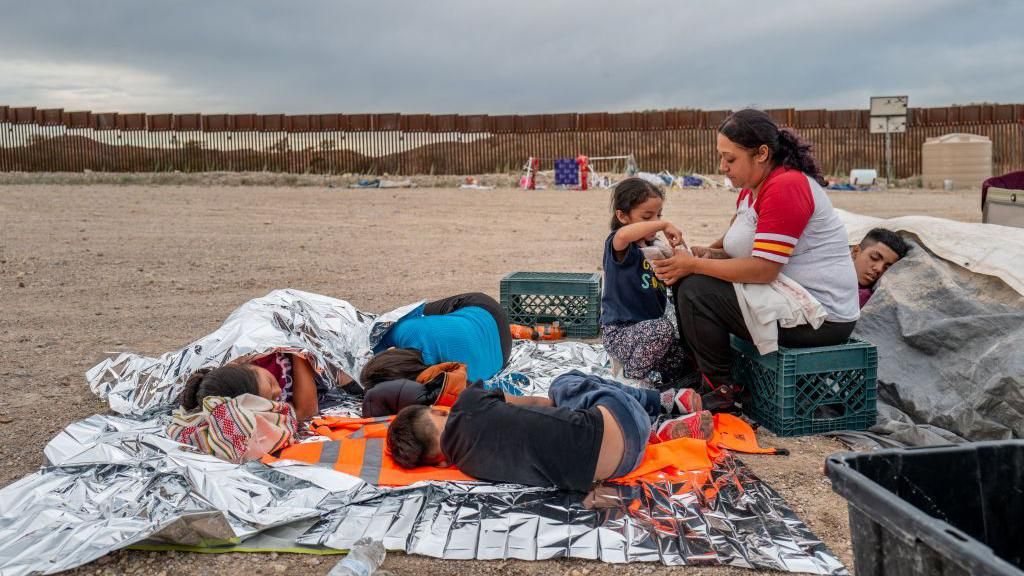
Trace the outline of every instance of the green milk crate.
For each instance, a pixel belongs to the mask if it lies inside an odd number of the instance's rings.
[[[500,286],[500,301],[511,323],[531,326],[540,323],[559,322],[569,338],[593,338],[599,336],[600,326],[601,294],[602,275],[598,273],[530,272],[513,272],[502,278]]]
[[[844,430],[865,430],[876,423],[877,352],[875,345],[854,338],[842,345],[811,348],[779,348],[777,352],[761,356],[753,344],[732,335],[731,342],[734,355],[732,369],[734,382],[742,386],[746,392],[743,403],[744,412],[779,436],[797,436]]]

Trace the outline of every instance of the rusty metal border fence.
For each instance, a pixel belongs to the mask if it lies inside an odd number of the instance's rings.
[[[56,172],[265,171],[301,173],[416,174],[476,174],[517,170],[529,156],[552,158],[577,155],[606,156],[633,154],[642,170],[714,173],[717,168],[714,130],[730,111],[676,110],[616,113],[577,113],[529,115],[328,114],[306,115],[262,114],[126,114],[0,106],[0,171]],[[994,173],[1024,169],[1024,104],[911,108],[906,133],[893,135],[895,177],[906,178],[921,174],[921,146],[926,138],[953,132],[968,132],[992,139]],[[869,133],[867,110],[809,110],[775,109],[766,111],[780,124],[793,127],[815,145],[816,154],[827,174],[843,174],[854,168],[881,168],[884,164],[884,136]]]

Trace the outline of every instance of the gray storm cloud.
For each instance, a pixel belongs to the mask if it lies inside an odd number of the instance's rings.
[[[713,3],[660,0],[628,4],[603,0],[580,2],[522,1],[504,4],[458,0],[431,2],[137,2],[110,0],[90,2],[0,2],[6,16],[0,23],[0,103],[100,110],[163,112],[333,112],[522,113],[692,107],[711,109],[740,107],[865,108],[870,95],[906,93],[915,106],[1021,101],[1024,93],[1024,3],[1007,1],[795,1]]]

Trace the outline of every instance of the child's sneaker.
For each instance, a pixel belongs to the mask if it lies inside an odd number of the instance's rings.
[[[665,442],[679,438],[692,438],[704,440],[710,439],[713,433],[714,426],[713,417],[709,411],[702,411],[666,421],[659,426],[655,435],[659,442]]]
[[[661,392],[659,397],[663,413],[670,414],[684,415],[699,412],[703,409],[701,396],[694,389],[688,388],[670,388]]]
[[[683,415],[695,413],[702,411],[702,399],[695,389],[689,388],[682,388],[677,391],[674,397],[673,402],[675,408],[679,414]]]

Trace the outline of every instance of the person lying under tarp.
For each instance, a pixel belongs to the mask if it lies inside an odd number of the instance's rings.
[[[320,401],[331,389],[314,371],[306,358],[299,354],[275,351],[265,354],[237,358],[220,367],[200,369],[189,377],[179,397],[180,408],[174,411],[167,431],[170,438],[226,460],[241,463],[278,450],[292,443],[298,432],[298,425],[319,413]],[[354,385],[348,377],[348,390]]]
[[[400,386],[392,385],[373,391],[375,384],[391,380],[415,380],[422,375],[438,376],[440,372],[427,369],[444,362],[460,362],[472,379],[488,379],[500,371],[508,360],[511,347],[511,336],[505,312],[494,299],[482,293],[466,293],[424,304],[404,317],[386,332],[377,348],[378,354],[368,362],[361,372],[361,380],[367,391],[366,400],[372,404],[393,395]],[[245,393],[292,405],[299,423],[319,413],[318,400],[329,388],[317,375],[307,360],[300,354],[272,352],[268,354],[238,358],[223,366],[202,369],[190,376],[178,400],[184,411],[197,411],[207,397],[235,398]],[[347,391],[358,394],[363,391],[344,374],[345,381],[338,384]]]
[[[860,243],[851,247],[851,254],[857,276],[859,293],[859,304],[862,309],[874,292],[878,280],[890,267],[905,256],[911,248],[906,241],[893,231],[883,228],[874,228],[868,232]]]
[[[465,384],[467,373],[478,379],[489,379],[501,370],[508,361],[511,348],[511,335],[504,311],[494,299],[482,293],[466,293],[424,304],[405,316],[387,331],[376,348],[378,353],[361,371],[361,380],[365,386],[364,411],[370,415],[393,414],[408,401],[433,404],[441,397],[441,406],[450,406]],[[173,438],[211,453],[220,452],[226,459],[235,460],[258,453],[261,448],[271,452],[289,443],[297,428],[286,416],[287,407],[292,407],[294,420],[302,423],[319,413],[319,400],[330,390],[301,354],[272,352],[268,354],[238,358],[223,366],[202,369],[190,376],[179,398],[180,409],[176,413],[168,434]],[[269,444],[253,441],[251,431],[239,423],[254,421],[274,429],[266,434],[278,440]],[[344,390],[357,394],[364,390],[344,374],[346,382],[338,382]],[[243,399],[244,394],[270,401],[260,403],[257,398]],[[457,372],[460,378],[448,379],[449,372]],[[222,434],[225,424],[233,430],[230,434]],[[419,394],[413,401],[409,399],[409,391]]]
[[[189,377],[179,398],[179,403],[184,411],[191,412],[201,408],[206,397],[218,397],[233,398],[247,393],[272,401],[290,404],[293,408],[296,419],[301,422],[309,419],[319,412],[318,396],[328,391],[326,385],[319,381],[308,361],[302,355],[277,352],[272,352],[261,356],[239,358],[217,368],[203,368]]]
[[[363,416],[369,417],[395,414],[400,408],[412,403],[428,405],[436,403],[444,388],[452,396],[439,405],[450,406],[467,381],[488,380],[502,370],[510,357],[512,339],[508,320],[504,310],[497,301],[483,293],[466,293],[424,304],[404,317],[389,329],[375,348],[376,355],[361,370],[360,383],[365,389]],[[461,386],[444,385],[444,380],[456,367],[450,363],[462,364]]]
[[[510,397],[497,390],[487,391],[479,381],[465,388],[449,412],[423,405],[406,406],[387,429],[387,447],[398,466],[411,469],[426,465],[453,466],[472,477],[483,480],[587,491],[594,482],[627,476],[641,465],[648,442],[685,438],[711,439],[714,418],[700,407],[700,397],[690,388],[677,393],[643,390],[573,370],[555,378],[549,390],[549,397]]]

